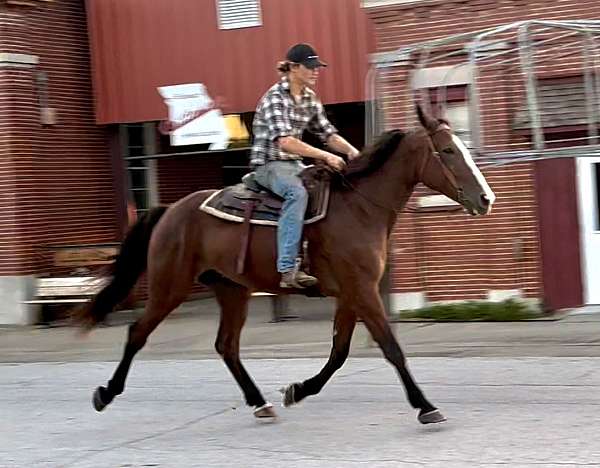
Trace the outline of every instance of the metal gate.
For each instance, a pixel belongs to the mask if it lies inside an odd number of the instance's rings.
[[[600,52],[598,48],[600,37],[600,21],[542,21],[533,20],[512,23],[507,25],[443,38],[409,46],[392,52],[377,55],[367,77],[367,100],[370,104],[367,120],[367,135],[373,136],[383,129],[386,114],[397,107],[391,100],[400,98],[400,109],[395,109],[407,115],[413,115],[412,98],[417,96],[426,105],[434,101],[443,113],[448,107],[448,88],[459,85],[465,85],[471,123],[472,150],[487,164],[498,164],[552,157],[581,156],[597,156],[600,151],[598,145],[598,128],[600,121]],[[495,126],[501,123],[497,112],[500,106],[512,116],[511,129],[521,135],[527,133],[528,139],[508,138],[499,142],[495,135]],[[572,126],[579,132],[584,125],[586,136],[547,141],[548,131],[559,127],[567,133]],[[387,82],[407,77],[407,84],[390,92],[383,91]],[[561,97],[574,106],[567,115],[557,120]]]

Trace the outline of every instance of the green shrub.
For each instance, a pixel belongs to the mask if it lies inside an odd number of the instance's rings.
[[[457,303],[435,305],[415,310],[401,312],[400,318],[414,318],[427,319],[441,321],[516,321],[537,318],[539,314],[534,313],[528,305],[521,301],[511,300],[500,302],[472,301]]]

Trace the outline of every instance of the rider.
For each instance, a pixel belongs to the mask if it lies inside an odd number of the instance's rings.
[[[303,288],[317,284],[317,279],[300,270],[298,259],[304,218],[308,200],[308,194],[298,174],[303,170],[302,157],[321,160],[336,170],[342,170],[345,166],[345,160],[329,152],[321,150],[301,141],[303,131],[307,129],[316,135],[333,150],[346,155],[350,161],[359,154],[358,150],[336,133],[337,129],[328,121],[322,104],[313,90],[317,80],[319,68],[328,66],[321,61],[313,48],[307,44],[296,44],[288,50],[286,60],[278,63],[281,79],[268,90],[258,103],[253,123],[254,139],[250,164],[256,170],[255,181],[284,198],[277,234],[277,245],[278,249],[277,270],[281,275],[280,288]]]

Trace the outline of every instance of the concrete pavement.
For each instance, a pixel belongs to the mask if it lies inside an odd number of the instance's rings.
[[[240,393],[225,367],[218,360],[142,361],[135,362],[126,392],[101,414],[93,412],[90,399],[93,388],[107,379],[115,364],[102,362],[1,364],[0,466],[36,468],[193,467],[327,467],[426,467],[437,468],[480,467],[596,467],[600,465],[600,417],[600,375],[596,358],[412,358],[411,370],[427,395],[448,416],[448,423],[432,427],[418,424],[393,370],[380,358],[352,359],[346,364],[320,394],[291,409],[278,408],[279,420],[271,425],[257,422],[241,401]],[[312,375],[322,366],[323,359],[247,360],[247,367],[268,399],[279,401],[277,387]]]

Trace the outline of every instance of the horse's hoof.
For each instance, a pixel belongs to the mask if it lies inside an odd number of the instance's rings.
[[[253,415],[258,419],[262,419],[271,420],[276,419],[277,415],[273,408],[273,405],[268,402],[263,405],[255,409]]]
[[[289,407],[297,403],[295,396],[296,387],[297,383],[294,383],[280,389],[280,391],[283,395],[282,404],[283,407]]]
[[[93,404],[96,411],[100,412],[110,403],[106,403],[103,399],[102,394],[106,392],[107,389],[104,387],[99,387],[94,391],[93,398]]]
[[[418,416],[418,420],[423,424],[427,424],[440,423],[446,421],[446,419],[439,410],[436,409],[428,412],[421,411]]]

